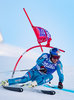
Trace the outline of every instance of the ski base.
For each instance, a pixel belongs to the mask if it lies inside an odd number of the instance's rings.
[[[19,92],[23,92],[23,88],[19,87],[6,86],[3,86],[3,88],[11,91]],[[41,93],[51,95],[55,95],[56,93],[56,92],[52,90],[48,91],[50,90],[38,90],[39,92],[37,93]],[[37,92],[37,91],[36,90],[36,92]]]

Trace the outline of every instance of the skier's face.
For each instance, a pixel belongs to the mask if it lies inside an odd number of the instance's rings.
[[[60,56],[52,56],[51,60],[53,63],[57,63],[58,59],[59,61]]]
[[[58,61],[57,57],[56,59],[53,58],[51,59],[53,63],[57,63]]]

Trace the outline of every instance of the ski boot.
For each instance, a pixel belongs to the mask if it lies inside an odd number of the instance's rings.
[[[2,81],[1,84],[3,86],[9,86],[8,80],[4,80],[6,81]]]

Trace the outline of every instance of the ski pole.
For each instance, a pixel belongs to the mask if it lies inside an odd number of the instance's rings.
[[[31,69],[27,69],[23,70],[17,70],[14,72],[19,72],[28,71]],[[32,71],[43,71],[45,69],[43,68],[39,69],[41,70],[35,69],[32,70],[31,68]],[[12,72],[14,71],[3,71],[5,72],[0,72],[1,73],[5,73]]]
[[[16,70],[16,72],[27,71],[31,70],[30,69],[27,69],[23,70]],[[12,72],[14,71],[2,71],[4,72],[0,72],[1,73],[5,73]]]

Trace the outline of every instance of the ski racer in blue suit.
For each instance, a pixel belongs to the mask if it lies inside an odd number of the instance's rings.
[[[36,64],[32,69],[31,69],[22,77],[10,79],[9,78],[7,83],[10,85],[22,83],[25,83],[29,81],[32,81],[32,86],[41,85],[51,81],[53,79],[53,75],[52,75],[56,70],[59,78],[58,87],[58,88],[62,89],[63,87],[64,76],[63,73],[63,67],[61,61],[59,60],[60,56],[59,53],[59,49],[55,48],[53,48],[50,50],[50,54],[46,53],[44,53],[37,59]]]

